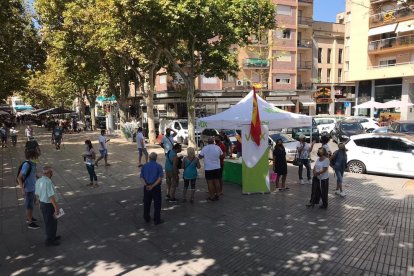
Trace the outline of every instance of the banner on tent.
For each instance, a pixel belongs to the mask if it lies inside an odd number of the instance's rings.
[[[268,141],[268,125],[261,125],[261,129],[260,146],[258,146],[252,138],[250,132],[250,125],[246,125],[241,129],[242,139],[242,192],[246,194],[255,193],[265,193],[270,192],[270,187],[268,163],[268,156],[269,152]]]

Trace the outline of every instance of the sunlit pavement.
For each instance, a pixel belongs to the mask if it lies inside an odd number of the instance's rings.
[[[62,235],[62,244],[57,247],[45,247],[43,222],[40,230],[31,230],[26,228],[21,196],[15,186],[17,168],[23,159],[23,142],[20,138],[18,148],[1,149],[0,264],[0,275],[64,274],[69,275],[346,275],[414,275],[414,186],[412,180],[371,175],[346,174],[345,199],[334,196],[335,179],[331,173],[331,180],[328,210],[304,208],[310,197],[310,185],[298,185],[297,168],[290,165],[288,181],[289,192],[273,194],[242,195],[240,186],[226,184],[223,197],[217,202],[206,202],[206,185],[201,173],[197,185],[196,202],[174,204],[163,202],[162,218],[167,222],[158,226],[146,224],[142,218],[142,188],[138,183],[137,153],[134,144],[125,142],[122,138],[112,139],[109,148],[111,167],[104,167],[103,161],[97,169],[100,187],[95,189],[87,187],[89,180],[81,155],[84,149],[83,142],[86,138],[92,139],[97,149],[97,133],[86,133],[67,135],[61,150],[56,151],[43,129],[35,129],[43,153],[40,162],[54,166],[53,182],[57,185],[61,206],[67,214],[59,220],[58,234]],[[158,146],[151,146],[149,151],[163,152]],[[41,219],[40,211],[36,209],[34,217]],[[159,154],[159,163],[164,164],[163,154]],[[181,189],[178,194],[181,199]]]

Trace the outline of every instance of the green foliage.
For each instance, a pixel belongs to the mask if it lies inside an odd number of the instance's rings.
[[[25,8],[21,0],[10,0],[6,1],[0,1],[0,100],[5,98],[15,92],[26,89],[29,77],[38,69],[42,67],[45,59],[45,53],[42,49],[38,33],[32,22],[32,18]]]

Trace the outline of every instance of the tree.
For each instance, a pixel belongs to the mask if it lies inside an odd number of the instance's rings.
[[[32,22],[32,17],[25,8],[21,0],[10,0],[6,1],[0,1],[0,83],[0,100],[6,98],[14,92],[23,90],[27,87],[29,76],[42,67],[45,60],[45,53],[42,49],[38,33]]]

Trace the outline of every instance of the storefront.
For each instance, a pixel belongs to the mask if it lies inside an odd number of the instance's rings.
[[[316,111],[316,115],[323,114],[330,114],[329,109],[330,111],[330,105],[333,101],[331,97],[331,89],[328,87],[317,87],[317,92],[315,93]]]
[[[352,107],[355,105],[355,87],[353,86],[335,86],[334,89],[334,94],[335,98],[334,103],[334,114],[339,115],[353,116],[353,111],[354,111]]]

